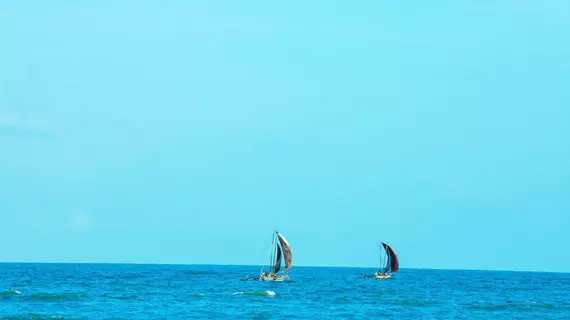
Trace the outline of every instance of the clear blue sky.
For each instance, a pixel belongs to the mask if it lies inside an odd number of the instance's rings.
[[[273,227],[290,239],[297,265],[375,266],[379,239],[393,243],[404,267],[570,271],[570,119],[570,1],[503,1],[287,1],[277,5],[264,1],[59,1],[3,1],[0,7],[0,215],[4,244],[0,251],[0,261],[56,261],[265,264]]]

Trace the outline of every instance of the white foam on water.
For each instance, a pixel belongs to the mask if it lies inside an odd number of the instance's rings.
[[[538,303],[537,302],[532,300],[525,300],[525,303],[534,304]]]
[[[269,296],[274,296],[277,294],[273,291],[266,290],[265,293]]]
[[[21,293],[20,291],[16,290],[10,290],[8,291],[4,291],[0,292],[0,294],[5,295],[20,295]]]
[[[276,295],[277,294],[273,291],[267,290],[266,291],[256,292],[236,292],[231,295],[254,295],[261,296],[272,297]]]

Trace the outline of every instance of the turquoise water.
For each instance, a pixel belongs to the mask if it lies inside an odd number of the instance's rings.
[[[104,264],[0,264],[0,319],[209,319],[233,318],[254,319],[367,319],[382,318],[407,319],[570,319],[570,274],[468,271],[415,270],[404,269],[397,273],[393,279],[380,281],[361,278],[361,274],[370,270],[355,268],[330,268],[294,267],[290,273],[292,281],[282,283],[239,281],[248,274],[255,275],[260,271],[258,266],[123,265]]]

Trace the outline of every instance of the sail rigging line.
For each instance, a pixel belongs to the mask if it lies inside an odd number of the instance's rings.
[[[387,257],[386,269],[387,273],[391,273],[391,257],[388,253],[386,248],[385,247],[386,251]],[[387,247],[387,244],[386,245]]]
[[[386,251],[386,268],[385,266],[386,273],[391,273],[391,267],[390,269],[391,261],[391,257]]]
[[[273,272],[273,258],[275,255],[275,238],[274,236],[271,240],[271,256],[269,258],[269,272]]]
[[[270,247],[269,248],[267,256],[270,258],[270,262],[271,260],[271,256],[273,248],[272,246]],[[264,269],[265,265],[262,264],[261,269],[259,274],[262,274]],[[275,237],[273,234],[272,237],[272,241],[273,243]]]

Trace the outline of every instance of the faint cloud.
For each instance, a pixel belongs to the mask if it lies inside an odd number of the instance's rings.
[[[20,116],[0,111],[0,133],[5,133],[44,134],[52,132],[46,122],[38,119],[33,119]]]
[[[75,212],[70,215],[69,219],[69,223],[71,228],[76,231],[81,231],[92,228],[93,226],[93,222],[91,218],[86,214],[81,212]]]

